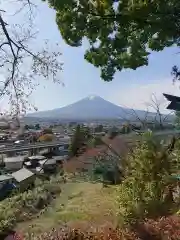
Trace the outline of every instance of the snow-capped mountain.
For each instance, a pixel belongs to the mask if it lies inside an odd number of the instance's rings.
[[[121,119],[128,118],[132,118],[133,113],[131,109],[127,109],[116,105],[110,102],[105,100],[98,96],[92,95],[90,96],[85,98],[81,100],[67,106],[61,108],[45,111],[33,113],[28,115],[29,117],[46,118],[50,118],[69,119],[115,119],[119,118]],[[145,111],[139,110],[136,111],[139,117],[142,117],[145,113]]]

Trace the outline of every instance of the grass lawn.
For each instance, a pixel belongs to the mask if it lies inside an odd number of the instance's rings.
[[[30,233],[39,234],[43,232],[59,225],[66,224],[72,226],[82,225],[88,223],[94,224],[98,224],[102,225],[107,223],[115,225],[117,221],[116,214],[116,204],[115,199],[116,187],[112,186],[105,188],[103,188],[101,183],[94,183],[79,181],[69,181],[62,186],[62,192],[58,198],[54,202],[53,206],[50,207],[43,213],[37,218],[30,221],[21,223],[17,226],[17,230],[23,233]]]

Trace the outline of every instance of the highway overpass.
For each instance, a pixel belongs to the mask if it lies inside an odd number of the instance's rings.
[[[70,143],[69,139],[62,139],[58,141],[56,141],[43,143],[27,144],[23,144],[19,145],[13,144],[12,145],[8,144],[6,147],[0,148],[0,154],[5,154],[18,152],[27,151],[33,151],[35,152],[39,150],[46,149],[50,149],[62,147]],[[155,132],[154,135],[159,136],[163,136],[161,137],[176,135],[180,136],[180,130],[165,130],[163,131]],[[134,135],[135,135],[135,133],[133,134],[125,134],[124,137],[130,137]]]
[[[70,143],[68,142],[70,141],[66,141],[60,140],[62,141],[57,141],[45,143],[28,144],[21,145],[17,145],[13,144],[14,145],[10,146],[9,145],[3,148],[0,148],[0,154],[5,154],[15,152],[29,151],[36,150],[40,150],[48,148],[50,149],[55,148],[62,147]]]

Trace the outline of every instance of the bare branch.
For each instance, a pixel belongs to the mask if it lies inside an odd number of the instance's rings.
[[[165,125],[166,122],[167,124],[168,117],[171,116],[172,112],[171,112],[168,114],[163,114],[161,111],[161,106],[163,102],[162,102],[160,98],[159,100],[155,94],[152,94],[149,103],[146,103],[147,108],[145,112],[144,110],[144,114],[138,114],[138,112],[137,111],[133,109],[129,109],[125,106],[123,106],[122,111],[123,111],[125,116],[121,117],[122,120],[127,122],[131,128],[132,131],[137,132],[138,126],[137,128],[136,124],[133,124],[135,117],[135,121],[140,122],[138,123],[142,125],[142,128],[140,129],[146,130],[149,128],[151,128],[149,124],[151,124],[151,122],[154,126],[153,127],[157,128],[164,129]],[[150,109],[153,109],[152,113],[151,111],[150,113]],[[130,118],[131,116],[131,120]]]
[[[143,118],[139,117],[138,113],[133,108],[131,109],[127,109],[127,111],[124,109],[127,107],[123,108],[122,111],[127,115],[125,116],[130,116],[136,119],[136,121],[138,121],[143,127],[143,129],[146,129],[147,127],[147,120],[149,113],[149,111],[147,107],[144,117],[143,115]],[[129,118],[122,117],[124,118],[121,119],[128,122],[130,121]],[[133,125],[131,120],[131,126],[135,129],[131,129],[135,131],[136,127],[134,124]]]
[[[35,39],[37,32],[32,33],[29,27],[25,32],[24,26],[16,25],[12,26],[5,22],[3,17],[4,9],[0,13],[0,29],[1,33],[0,44],[0,74],[4,77],[4,81],[1,81],[0,92],[0,98],[8,97],[11,108],[11,112],[15,115],[19,115],[21,112],[25,112],[29,106],[28,99],[33,90],[38,84],[37,77],[41,76],[46,79],[52,79],[56,83],[61,83],[58,77],[58,73],[61,72],[63,64],[58,60],[61,55],[60,51],[48,51],[48,41],[45,42],[45,47],[41,51],[35,52],[29,48],[29,41]],[[34,4],[29,0],[16,0],[16,2],[22,3],[21,11],[27,5],[30,11],[31,11]]]

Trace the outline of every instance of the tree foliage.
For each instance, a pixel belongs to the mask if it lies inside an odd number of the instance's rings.
[[[47,134],[44,134],[38,138],[38,141],[41,142],[50,142],[54,140],[54,136],[55,135],[51,134],[45,133]]]
[[[154,1],[144,0],[73,0],[64,1],[60,0],[43,0],[48,2],[56,11],[56,20],[60,31],[63,38],[68,45],[75,47],[81,46],[85,36],[89,43],[89,47],[85,53],[85,58],[88,62],[101,69],[101,78],[107,81],[111,81],[116,71],[120,71],[125,68],[136,69],[141,66],[148,65],[148,55],[150,54],[150,50],[156,51],[160,51],[167,47],[174,45],[180,46],[179,34],[180,18],[180,0],[158,0]]]
[[[174,150],[175,142],[174,138],[172,142],[166,149],[159,141],[154,139],[150,132],[145,139],[135,150],[133,154],[129,155],[127,162],[127,167],[125,173],[125,179],[122,185],[119,189],[119,194],[120,214],[123,219],[124,220],[131,223],[137,220],[143,219],[148,217],[153,218],[166,215],[171,213],[174,209],[176,200],[173,195],[173,192],[176,188],[177,181],[172,179],[172,175],[177,173],[180,166],[179,152],[179,148],[175,149]]]
[[[75,156],[81,148],[84,145],[82,144],[87,144],[90,139],[91,135],[90,130],[89,128],[82,125],[78,124],[76,127],[74,134],[72,138],[71,143],[69,147],[70,152],[72,156]]]
[[[44,134],[53,134],[52,129],[50,128],[45,128],[43,131]]]
[[[176,128],[178,128],[179,130],[180,126],[180,111],[176,111],[175,114],[175,120]]]
[[[74,135],[71,141],[71,143],[69,147],[70,153],[72,156],[76,155],[82,144],[83,138],[83,134],[81,126],[78,124],[76,127]]]
[[[40,130],[41,128],[39,123],[38,122],[35,126],[35,128],[36,130]]]
[[[94,131],[98,133],[99,132],[103,132],[103,125],[102,124],[98,125],[97,127],[95,127]]]

